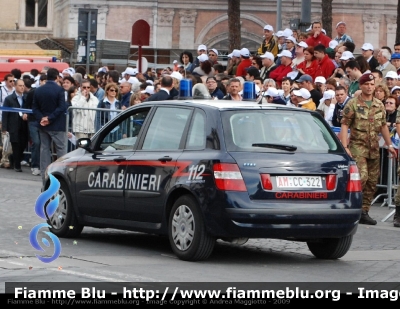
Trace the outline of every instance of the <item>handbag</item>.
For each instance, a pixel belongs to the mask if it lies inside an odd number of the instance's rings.
[[[12,154],[12,145],[11,145],[9,132],[5,132],[7,133],[3,133],[2,136],[3,150],[2,155],[3,157],[7,157],[8,155]]]

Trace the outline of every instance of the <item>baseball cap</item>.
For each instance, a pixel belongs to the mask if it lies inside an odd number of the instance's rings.
[[[106,73],[107,71],[105,67],[102,67],[98,69],[98,72],[102,72]]]
[[[278,37],[283,37],[284,36],[283,31],[279,30],[281,31],[279,31],[275,34],[276,36],[276,37],[280,38]]]
[[[374,48],[373,45],[370,43],[364,43],[361,48],[363,50],[372,50],[373,52]]]
[[[200,62],[204,62],[204,61],[208,60],[208,56],[206,54],[202,54],[197,57],[198,58]]]
[[[399,86],[395,86],[391,89],[391,93],[392,95],[394,91],[399,89],[400,91],[400,87]]]
[[[266,58],[272,60],[273,62],[275,58],[273,54],[272,53],[267,51],[267,52],[264,53],[266,54],[261,55],[260,58]]]
[[[267,91],[265,92],[264,96],[269,96],[274,97],[279,96],[278,90],[276,88],[272,87],[268,87]]]
[[[297,43],[297,45],[303,47],[304,48],[308,48],[308,44],[303,41],[299,41],[301,42]]]
[[[398,79],[398,74],[394,71],[388,71],[385,76],[384,78],[389,78]]]
[[[293,56],[291,52],[287,50],[283,50],[280,54],[276,55],[279,57],[285,56],[286,57],[292,58]]]
[[[147,93],[151,95],[152,94],[154,94],[154,86],[150,86],[150,85],[146,87],[145,90],[142,90],[141,93]]]
[[[334,49],[337,47],[338,43],[336,40],[331,40],[329,43],[329,48]]]
[[[180,72],[175,71],[171,73],[170,76],[179,80],[179,81],[182,80],[183,77],[182,74],[178,73]]]
[[[298,82],[302,82],[306,81],[313,82],[313,78],[309,75],[305,74],[301,76],[297,81]]]
[[[74,73],[75,75],[75,69],[71,67],[65,69],[61,72],[64,73],[66,73],[70,75],[71,77]]]
[[[213,51],[218,57],[218,50],[214,48],[212,48],[211,51]]]
[[[264,30],[273,31],[274,31],[273,27],[270,25],[265,25],[264,28]]]
[[[324,100],[333,99],[335,96],[335,91],[331,90],[326,90],[323,94],[323,98],[320,99],[320,103],[324,103],[326,101]]]
[[[287,74],[286,76],[292,80],[293,80],[297,77],[298,73],[297,71],[292,71],[288,73]]]
[[[321,76],[317,76],[315,79],[315,83],[319,82],[320,83],[325,84],[326,82],[326,81],[325,77]]]
[[[286,40],[290,40],[291,41],[295,44],[297,44],[297,40],[292,36],[291,35],[287,37],[286,36]]]
[[[236,49],[235,48],[232,52],[232,56],[235,57],[239,58],[240,56],[240,50]]]
[[[129,74],[127,75],[131,75],[133,76],[137,74],[137,70],[135,70],[135,69],[131,67],[127,67],[123,73],[122,74],[122,75]]]
[[[293,31],[291,29],[287,28],[286,27],[283,31],[283,35],[286,37],[292,36],[293,35]]]
[[[400,59],[400,53],[393,53],[391,57],[391,59]]]
[[[207,51],[207,49],[206,45],[202,44],[200,45],[199,45],[197,50],[199,50],[197,51],[203,50]]]
[[[240,51],[240,55],[244,57],[249,57],[250,55],[250,53],[248,49],[246,48],[242,48]]]
[[[173,63],[174,64],[178,63],[178,61],[176,60],[174,60]]]
[[[352,52],[348,51],[344,51],[340,59],[341,60],[345,60],[354,59],[354,56]]]
[[[346,23],[343,21],[341,21],[336,24],[336,28],[340,25],[342,24],[346,26]]]
[[[292,91],[294,92],[292,93],[297,96],[302,97],[305,99],[309,99],[311,96],[310,92],[306,89],[305,88],[301,88],[297,90]]]
[[[259,71],[256,67],[251,66],[247,68],[246,69],[247,73],[251,76],[256,76],[254,77],[260,76],[260,72]]]
[[[326,34],[326,30],[325,29],[321,29],[321,31],[325,34]]]

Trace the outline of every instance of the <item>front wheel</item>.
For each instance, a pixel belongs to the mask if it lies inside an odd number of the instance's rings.
[[[59,237],[70,238],[79,236],[82,232],[83,226],[78,223],[70,195],[69,189],[64,181],[60,181],[59,198],[59,204],[56,210],[53,214],[48,221],[48,223],[51,227],[49,229],[52,233]]]
[[[344,256],[349,250],[352,243],[353,235],[350,235],[345,237],[339,238],[333,238],[323,239],[319,241],[313,242],[307,242],[308,247],[311,252],[316,258],[323,259],[338,259]]]
[[[189,261],[194,261],[205,260],[211,255],[216,241],[214,237],[210,236],[206,230],[205,223],[197,203],[194,198],[188,195],[186,195],[179,198],[173,205],[169,218],[168,234],[172,250],[179,259]]]

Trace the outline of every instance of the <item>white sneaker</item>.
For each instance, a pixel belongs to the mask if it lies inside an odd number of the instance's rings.
[[[39,176],[41,175],[41,171],[37,168],[34,168],[32,174],[32,175]]]
[[[30,166],[29,163],[24,160],[22,161],[21,162],[21,166]]]

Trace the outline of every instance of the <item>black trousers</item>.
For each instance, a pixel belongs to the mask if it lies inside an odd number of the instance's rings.
[[[12,148],[12,154],[10,157],[10,165],[14,164],[14,168],[19,169],[21,169],[21,162],[24,158],[24,152],[27,147],[28,141],[28,136],[25,132],[21,132],[21,130],[18,138],[18,142],[11,142]]]

